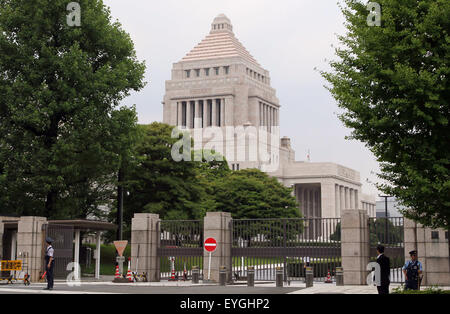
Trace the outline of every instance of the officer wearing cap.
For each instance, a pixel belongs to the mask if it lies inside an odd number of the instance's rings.
[[[51,238],[47,237],[46,239],[47,249],[46,247],[45,260],[46,275],[47,281],[47,288],[43,289],[45,290],[53,290],[54,281],[53,277],[54,267],[54,250],[52,246],[53,241],[54,242]]]
[[[421,262],[418,261],[417,256],[417,251],[414,250],[409,253],[411,257],[411,260],[406,262],[405,266],[403,268],[403,272],[405,276],[406,282],[406,290],[419,290],[419,284],[420,276],[421,276],[423,272],[423,268]]]

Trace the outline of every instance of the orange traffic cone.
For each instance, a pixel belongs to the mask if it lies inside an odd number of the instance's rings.
[[[120,279],[119,266],[118,265],[116,266],[115,279]]]
[[[127,275],[126,277],[128,281],[133,282],[133,279],[131,271],[131,259],[129,259],[128,264],[128,268]]]
[[[328,269],[327,281],[326,279],[325,283],[333,283],[331,276],[331,274],[329,270]]]

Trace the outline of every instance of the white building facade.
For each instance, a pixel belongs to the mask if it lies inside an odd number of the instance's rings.
[[[305,218],[339,218],[343,209],[366,209],[371,216],[375,214],[375,198],[362,194],[360,175],[357,171],[332,163],[295,162],[295,152],[292,150],[289,137],[280,139],[279,131],[280,103],[271,84],[270,73],[259,64],[234,35],[231,21],[223,14],[214,19],[209,34],[179,62],[173,65],[171,80],[166,82],[166,92],[163,103],[163,122],[191,132],[198,149],[213,149],[226,157],[231,169],[238,170],[249,168],[257,168],[275,177],[286,186],[292,187],[300,205],[299,210]],[[196,134],[200,133],[202,138],[196,140]]]

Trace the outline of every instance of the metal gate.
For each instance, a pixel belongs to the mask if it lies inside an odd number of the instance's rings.
[[[203,220],[192,220],[188,221],[159,221],[157,228],[160,237],[160,241],[157,253],[160,260],[160,276],[159,280],[169,280],[173,277],[177,280],[190,280],[192,276],[192,267],[197,266],[200,270],[200,279],[203,279]]]
[[[391,283],[404,283],[404,275],[402,271],[402,268],[405,263],[404,229],[404,217],[391,217],[389,218],[371,218],[369,221],[370,239],[371,249],[370,256],[372,257],[370,261],[376,261],[377,251],[377,246],[382,244],[385,248],[385,255],[390,258],[391,266]]]
[[[275,281],[277,267],[283,267],[285,274],[284,278],[287,282],[304,280],[305,274],[305,266],[312,266],[314,270],[315,281],[325,281],[329,273],[334,279],[335,268],[341,266],[341,236],[340,219],[268,219],[246,220],[232,220],[232,262],[233,276],[235,281],[245,280],[247,275],[247,268],[252,265],[255,270],[255,281]]]
[[[55,251],[54,255],[55,265],[54,272],[54,276],[58,278],[65,278],[70,271],[67,271],[67,265],[73,261],[74,252],[73,250],[74,234],[74,230],[72,226],[52,224],[42,225],[45,233],[45,237],[51,237],[54,241],[52,245]]]

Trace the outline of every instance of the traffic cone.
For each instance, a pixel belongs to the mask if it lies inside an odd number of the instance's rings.
[[[131,259],[129,259],[128,264],[128,268],[127,275],[126,277],[128,281],[133,282],[133,279],[131,271]]]
[[[120,279],[119,266],[118,265],[116,266],[115,279]]]
[[[326,279],[325,283],[333,283],[331,276],[331,274],[329,270],[328,269],[327,281]]]

